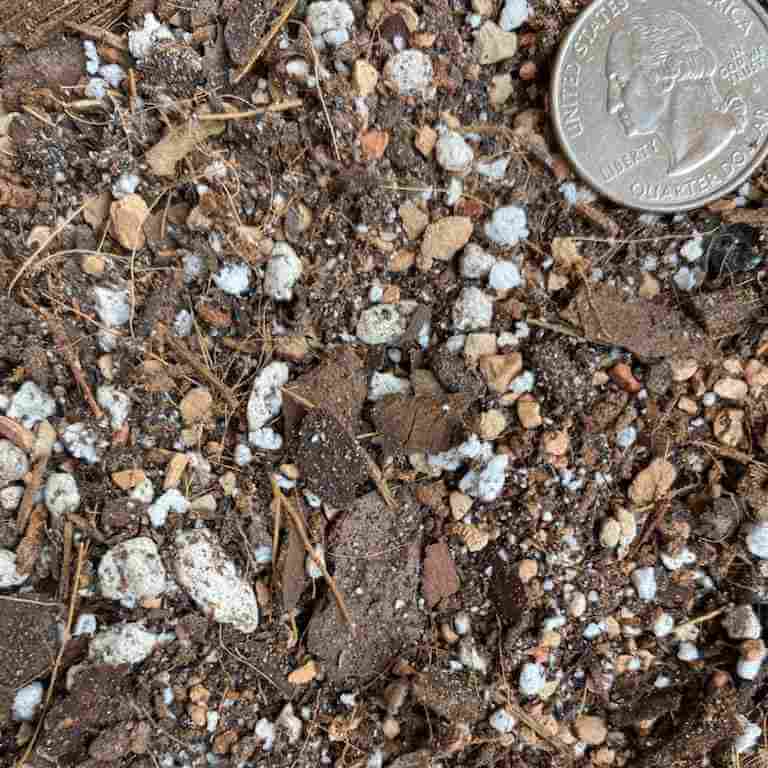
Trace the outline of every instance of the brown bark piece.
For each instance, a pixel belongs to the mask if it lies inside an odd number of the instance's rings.
[[[458,592],[460,586],[458,577],[453,560],[446,542],[439,542],[426,547],[426,555],[424,561],[423,590],[427,605],[430,609],[437,605],[441,600]]]

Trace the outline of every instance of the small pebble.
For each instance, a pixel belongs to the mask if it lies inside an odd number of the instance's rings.
[[[517,724],[516,718],[504,708],[500,708],[493,713],[489,719],[490,726],[499,733],[509,733],[514,730]]]
[[[631,580],[637,591],[639,598],[644,601],[652,601],[656,598],[657,585],[655,569],[651,567],[636,568],[631,575]]]
[[[517,266],[509,261],[499,261],[492,267],[489,277],[489,287],[495,290],[502,291],[507,291],[522,286],[522,281],[520,272]]]
[[[527,239],[529,232],[527,225],[527,215],[525,209],[516,205],[505,206],[494,211],[490,220],[485,225],[485,233],[489,240],[500,246],[514,246],[521,240]]]
[[[531,697],[536,696],[543,688],[546,682],[542,665],[529,662],[523,665],[520,673],[519,682],[520,693],[524,696]]]

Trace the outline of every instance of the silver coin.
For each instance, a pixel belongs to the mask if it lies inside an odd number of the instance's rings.
[[[768,16],[751,0],[594,0],[568,31],[558,55],[550,89],[554,125],[563,150],[581,177],[603,195],[623,205],[647,211],[671,212],[699,207],[738,187],[768,155]]]

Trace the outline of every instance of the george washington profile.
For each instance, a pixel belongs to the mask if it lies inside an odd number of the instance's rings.
[[[674,11],[638,11],[628,18],[625,27],[612,33],[607,54],[606,73],[608,81],[607,111],[618,119],[628,137],[655,134],[665,143],[669,154],[669,175],[682,175],[697,168],[714,157],[737,135],[745,132],[748,122],[747,104],[739,95],[722,100],[714,81],[717,62],[712,52],[705,47],[698,31],[682,14]]]

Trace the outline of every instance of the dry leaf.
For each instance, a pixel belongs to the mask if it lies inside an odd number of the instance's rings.
[[[665,497],[673,486],[676,478],[676,469],[671,463],[662,458],[658,458],[636,476],[629,489],[629,497],[637,505],[647,504]]]
[[[107,190],[97,195],[90,196],[84,201],[83,216],[85,220],[95,231],[100,230],[109,215],[110,206],[112,201],[111,193]]]
[[[294,685],[305,685],[312,681],[317,675],[319,670],[315,660],[309,660],[301,667],[288,674],[288,682]]]
[[[201,122],[195,123],[191,121],[181,125],[175,126],[169,129],[163,138],[146,153],[145,159],[154,174],[163,177],[174,177],[176,170],[176,165],[199,144],[212,136],[220,135],[225,130],[225,121]]]

